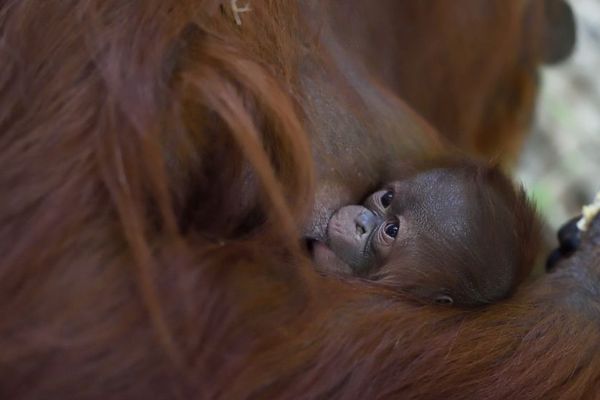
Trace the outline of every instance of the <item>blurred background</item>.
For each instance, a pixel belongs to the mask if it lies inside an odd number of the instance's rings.
[[[600,187],[600,0],[570,0],[577,19],[577,42],[575,52],[568,61],[557,66],[546,68],[542,73],[542,81],[535,124],[518,165],[517,175],[523,182],[537,203],[540,210],[552,227],[556,228],[580,211],[582,205],[591,201]]]

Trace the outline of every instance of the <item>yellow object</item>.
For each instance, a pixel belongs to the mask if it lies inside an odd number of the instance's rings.
[[[578,221],[577,226],[579,230],[584,231],[588,229],[589,225],[594,218],[600,210],[600,190],[596,195],[594,201],[590,204],[586,205],[582,207],[582,218]]]

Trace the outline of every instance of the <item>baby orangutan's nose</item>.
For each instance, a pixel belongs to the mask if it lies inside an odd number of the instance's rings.
[[[356,231],[359,235],[370,234],[377,225],[377,217],[374,213],[369,210],[363,210],[355,219]]]

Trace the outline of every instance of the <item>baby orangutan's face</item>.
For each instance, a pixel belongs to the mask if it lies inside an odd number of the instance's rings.
[[[507,296],[529,269],[536,253],[525,251],[530,248],[535,250],[539,235],[539,225],[535,213],[522,190],[517,191],[510,181],[497,169],[466,164],[462,166],[431,169],[392,183],[371,194],[362,205],[352,205],[340,208],[330,219],[327,229],[327,243],[314,243],[313,254],[317,269],[323,272],[363,277],[437,303],[466,305],[471,306],[491,303]]]
[[[328,244],[316,243],[314,251],[315,260],[321,270],[350,273],[354,275],[365,276],[375,271],[389,259],[393,250],[395,256],[401,253],[403,248],[418,244],[420,234],[424,233],[433,238],[442,236],[446,239],[461,240],[469,234],[470,209],[469,204],[470,197],[462,179],[443,169],[434,169],[414,176],[406,180],[393,182],[382,189],[371,194],[362,205],[353,205],[342,207],[332,217],[327,227]]]

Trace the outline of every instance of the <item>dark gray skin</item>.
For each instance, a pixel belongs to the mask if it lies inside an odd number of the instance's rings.
[[[342,207],[332,216],[327,228],[327,245],[317,242],[313,252],[316,263],[321,271],[337,274],[353,275],[379,281],[406,291],[422,299],[444,304],[456,304],[473,306],[491,303],[509,295],[516,285],[522,272],[521,243],[536,244],[535,212],[523,197],[515,196],[515,203],[497,194],[494,185],[483,181],[475,184],[470,172],[459,169],[439,168],[419,173],[410,178],[394,182],[370,195],[363,204]],[[521,211],[531,229],[523,234],[515,234],[522,222]],[[487,233],[490,229],[494,231],[493,236]]]

